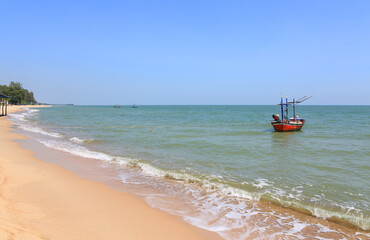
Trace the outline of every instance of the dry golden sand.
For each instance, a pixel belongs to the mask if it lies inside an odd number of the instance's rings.
[[[5,117],[0,117],[0,239],[25,239],[29,240],[38,239],[76,239],[80,240],[87,239],[175,239],[179,240],[186,239],[221,239],[218,235],[192,226],[179,219],[159,210],[152,208],[143,201],[131,195],[113,190],[102,184],[80,178],[59,166],[42,161],[34,157],[33,152],[22,148],[13,140],[25,138],[23,136],[10,132],[11,122],[7,121]],[[20,110],[23,106],[9,106],[9,112]]]

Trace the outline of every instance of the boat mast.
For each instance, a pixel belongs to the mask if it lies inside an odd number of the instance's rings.
[[[281,93],[281,105],[280,103],[281,107],[281,116],[282,122],[284,120],[284,116],[283,103],[283,98]]]
[[[286,113],[286,119],[288,122],[289,117],[288,116],[288,103],[287,94],[286,96],[286,111],[285,109]]]
[[[296,120],[295,107],[295,100],[293,97],[293,116],[294,120]]]

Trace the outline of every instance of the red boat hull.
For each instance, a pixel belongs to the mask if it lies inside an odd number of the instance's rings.
[[[297,122],[291,123],[293,122],[276,122],[278,121],[271,122],[272,126],[274,127],[275,131],[280,132],[281,132],[300,131],[304,124],[304,119],[303,121]]]

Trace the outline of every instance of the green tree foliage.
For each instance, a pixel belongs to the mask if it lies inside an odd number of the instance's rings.
[[[9,86],[5,85],[0,85],[0,93],[2,94],[10,97],[9,102],[11,104],[36,104],[37,102],[34,98],[33,92],[28,91],[28,90],[23,88],[21,83],[17,82],[10,82]]]

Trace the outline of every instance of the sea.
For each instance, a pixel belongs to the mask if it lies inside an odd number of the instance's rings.
[[[300,132],[275,132],[271,126],[272,114],[281,112],[277,106],[218,106],[214,105],[206,106],[170,106],[122,106],[118,109],[111,106],[53,106],[49,108],[31,108],[8,115],[13,124],[13,130],[27,136],[45,147],[87,159],[101,167],[102,171],[108,166],[117,170],[112,173],[128,191],[138,195],[153,207],[163,210],[201,228],[216,232],[225,239],[370,239],[370,106],[298,106],[297,113],[307,121]]]

